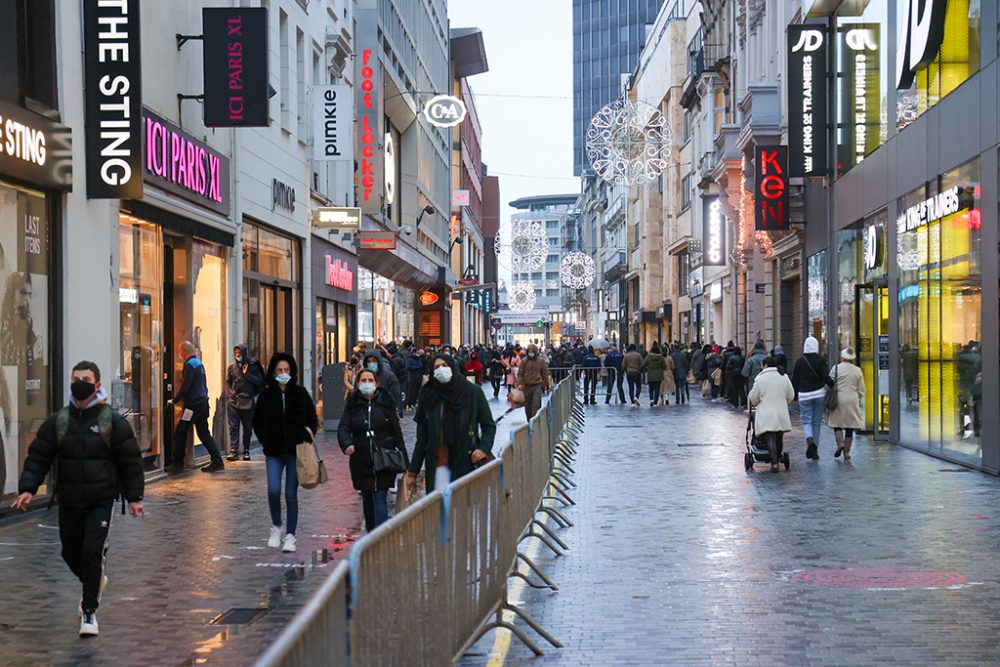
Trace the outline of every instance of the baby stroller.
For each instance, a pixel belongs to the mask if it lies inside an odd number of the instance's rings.
[[[747,450],[744,457],[745,469],[751,472],[755,462],[770,463],[775,471],[778,462],[782,463],[786,471],[790,468],[790,459],[788,453],[783,451],[783,444],[779,438],[780,434],[773,432],[766,433],[758,437],[755,427],[755,410],[751,408],[749,414],[746,435],[746,446]]]

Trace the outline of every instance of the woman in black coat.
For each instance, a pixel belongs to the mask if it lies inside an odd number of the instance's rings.
[[[742,368],[744,364],[744,360],[742,349],[737,347],[729,358],[726,363],[725,373],[726,385],[729,397],[729,402],[735,407],[741,407],[747,404],[744,389],[744,378],[742,374]]]
[[[272,525],[268,546],[274,548],[281,546],[284,552],[296,551],[295,536],[298,511],[297,494],[296,447],[303,442],[312,442],[318,427],[316,408],[308,391],[297,383],[298,368],[294,358],[286,353],[277,353],[271,358],[265,379],[265,388],[257,399],[253,420],[253,428],[266,456],[268,496]],[[285,494],[287,521],[284,540],[282,544],[281,491],[283,472],[285,479]]]
[[[350,471],[354,489],[361,491],[366,530],[370,532],[388,519],[387,492],[395,484],[396,472],[376,471],[374,461],[375,448],[397,449],[405,451],[401,427],[393,398],[386,390],[380,387],[378,375],[367,369],[359,373],[355,389],[348,398],[346,406],[338,428],[338,440],[341,450],[350,457]]]

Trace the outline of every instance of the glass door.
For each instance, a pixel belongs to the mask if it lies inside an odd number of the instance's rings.
[[[874,432],[876,437],[889,435],[889,342],[888,321],[889,301],[887,285],[883,282],[856,286],[856,362],[862,371],[865,383],[865,402],[864,411],[867,430]]]

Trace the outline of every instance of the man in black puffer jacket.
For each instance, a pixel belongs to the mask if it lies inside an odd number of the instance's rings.
[[[53,466],[55,471],[55,490],[60,504],[59,527],[63,559],[82,583],[80,636],[96,636],[98,632],[96,615],[101,593],[107,583],[104,568],[110,526],[116,497],[123,496],[128,502],[131,516],[143,515],[144,471],[142,457],[130,423],[104,403],[100,382],[100,371],[94,362],[80,361],[73,369],[71,379],[72,400],[69,405],[50,417],[42,424],[29,448],[19,483],[19,495],[12,506],[25,511]]]

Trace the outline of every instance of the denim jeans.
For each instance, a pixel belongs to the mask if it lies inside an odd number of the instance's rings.
[[[268,501],[273,526],[281,526],[281,499],[282,473],[285,472],[285,498],[287,517],[286,533],[295,535],[298,514],[297,491],[298,487],[295,454],[279,456],[267,456],[266,461]]]
[[[628,372],[626,377],[628,383],[630,403],[639,399],[641,395],[641,374],[637,372]]]
[[[799,401],[801,420],[803,429],[806,437],[814,440],[818,447],[820,437],[821,421],[825,408],[825,396]]]
[[[367,532],[370,532],[383,523],[388,519],[387,492],[386,489],[374,491],[362,491],[363,512]]]
[[[659,403],[660,393],[660,384],[659,380],[654,382],[649,382],[649,395],[651,404],[655,405]]]

